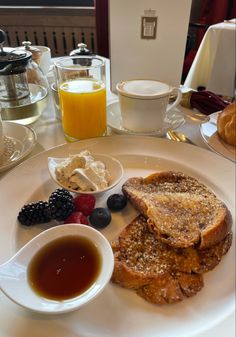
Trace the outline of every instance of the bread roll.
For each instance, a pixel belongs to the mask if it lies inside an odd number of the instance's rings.
[[[219,136],[228,144],[236,146],[236,101],[234,101],[234,102],[227,106],[223,111],[219,113],[217,120],[217,128]]]

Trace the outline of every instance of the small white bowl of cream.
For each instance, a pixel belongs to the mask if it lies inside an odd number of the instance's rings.
[[[85,150],[75,154],[70,155],[67,157],[60,158],[48,157],[48,168],[51,176],[58,185],[74,193],[93,194],[101,193],[109,190],[119,183],[123,175],[123,167],[119,160],[111,156],[104,154],[91,154],[89,151]]]

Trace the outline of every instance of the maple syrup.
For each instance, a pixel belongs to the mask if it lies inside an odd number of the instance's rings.
[[[83,237],[70,235],[57,239],[56,239],[41,248],[37,254],[32,259],[28,268],[28,280],[33,290],[40,296],[53,300],[66,300],[80,295],[88,289],[95,281],[99,273],[101,266],[101,257],[95,245],[88,239]]]

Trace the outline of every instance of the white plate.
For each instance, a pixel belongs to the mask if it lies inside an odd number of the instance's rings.
[[[109,127],[115,132],[119,134],[139,135],[148,136],[163,136],[167,131],[176,129],[185,123],[185,120],[183,115],[179,110],[175,109],[174,109],[169,113],[165,119],[165,126],[161,129],[151,132],[133,132],[124,128],[123,127],[121,123],[121,115],[120,106],[118,100],[107,105],[107,122]]]
[[[17,164],[30,153],[35,145],[36,141],[36,135],[34,131],[30,128],[26,126],[13,122],[9,122],[3,121],[2,124],[3,125],[4,143],[5,148],[2,156],[0,159],[0,173],[16,165]]]
[[[0,298],[0,335],[13,337],[26,336],[39,337],[43,334],[48,337],[70,337],[74,336],[93,337],[154,337],[158,335],[164,337],[186,337],[199,336],[200,332],[205,332],[225,320],[234,311],[235,301],[235,242],[233,242],[231,249],[214,270],[204,275],[205,287],[195,296],[177,304],[161,306],[152,305],[136,295],[133,291],[125,289],[110,283],[101,295],[88,305],[73,313],[57,317],[50,318],[36,314],[30,314],[13,303],[3,294]],[[34,236],[50,225],[38,225],[31,228],[21,227],[16,220],[19,211],[23,204],[38,200],[47,200],[50,194],[57,186],[50,177],[47,166],[48,157],[62,157],[86,149],[94,153],[104,153],[111,155],[120,160],[124,168],[124,176],[120,184],[108,193],[97,198],[97,206],[105,205],[107,196],[113,193],[119,192],[122,184],[127,177],[134,176],[144,176],[157,170],[180,170],[200,180],[215,192],[217,196],[225,202],[231,211],[235,224],[235,164],[210,151],[187,144],[180,143],[154,137],[132,136],[115,136],[87,140],[63,145],[49,150],[29,159],[10,172],[0,182],[0,263],[5,261]],[[125,225],[131,221],[136,215],[136,211],[129,205],[121,212],[113,213],[112,223],[101,232],[110,240],[114,239]],[[225,330],[225,335],[232,337],[234,326],[230,325]],[[209,332],[208,337],[214,337]]]
[[[228,144],[223,141],[219,136],[217,132],[217,118],[219,112],[214,113],[210,115],[210,120],[207,122],[200,125],[200,131],[203,138],[207,145],[213,150],[217,153],[222,155],[230,160],[235,162],[236,160],[236,147]]]

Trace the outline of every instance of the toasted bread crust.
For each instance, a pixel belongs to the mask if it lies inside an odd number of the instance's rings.
[[[201,290],[203,286],[203,279],[202,275],[180,273],[176,273],[174,277],[171,275],[165,275],[165,277],[153,280],[154,281],[142,287],[137,290],[137,294],[144,298],[147,301],[156,304],[160,304],[173,303],[178,302],[183,300],[187,297],[191,297]]]
[[[197,252],[199,257],[199,261],[200,265],[198,270],[195,271],[197,272],[204,273],[209,271],[215,268],[220,262],[223,256],[227,253],[230,248],[232,244],[232,240],[233,236],[232,232],[229,232],[224,239],[220,242],[209,248],[201,249],[197,249]]]
[[[139,177],[129,178],[122,187],[123,192],[137,210],[147,218],[150,229],[154,231],[158,238],[169,245],[182,248],[197,245],[202,249],[210,247],[224,239],[230,230],[232,223],[231,215],[225,204],[218,199],[206,186],[195,179],[180,172],[165,171],[155,173],[145,178]]]
[[[227,252],[231,245],[232,239],[232,233],[229,233],[224,240],[218,244],[210,248],[201,250],[197,248],[174,248],[157,239],[154,233],[150,230],[145,217],[139,215],[121,232],[117,240],[112,244],[115,260],[115,265],[112,277],[112,281],[123,287],[136,290],[137,294],[141,296],[150,302],[160,304],[177,302],[194,295],[203,287],[203,280],[202,273],[212,269],[219,263],[223,255]]]
[[[231,229],[232,225],[232,217],[230,212],[224,204],[222,203],[223,207],[219,210],[218,218],[218,222],[210,227],[203,230],[201,236],[200,249],[210,247],[219,242],[223,240]]]

